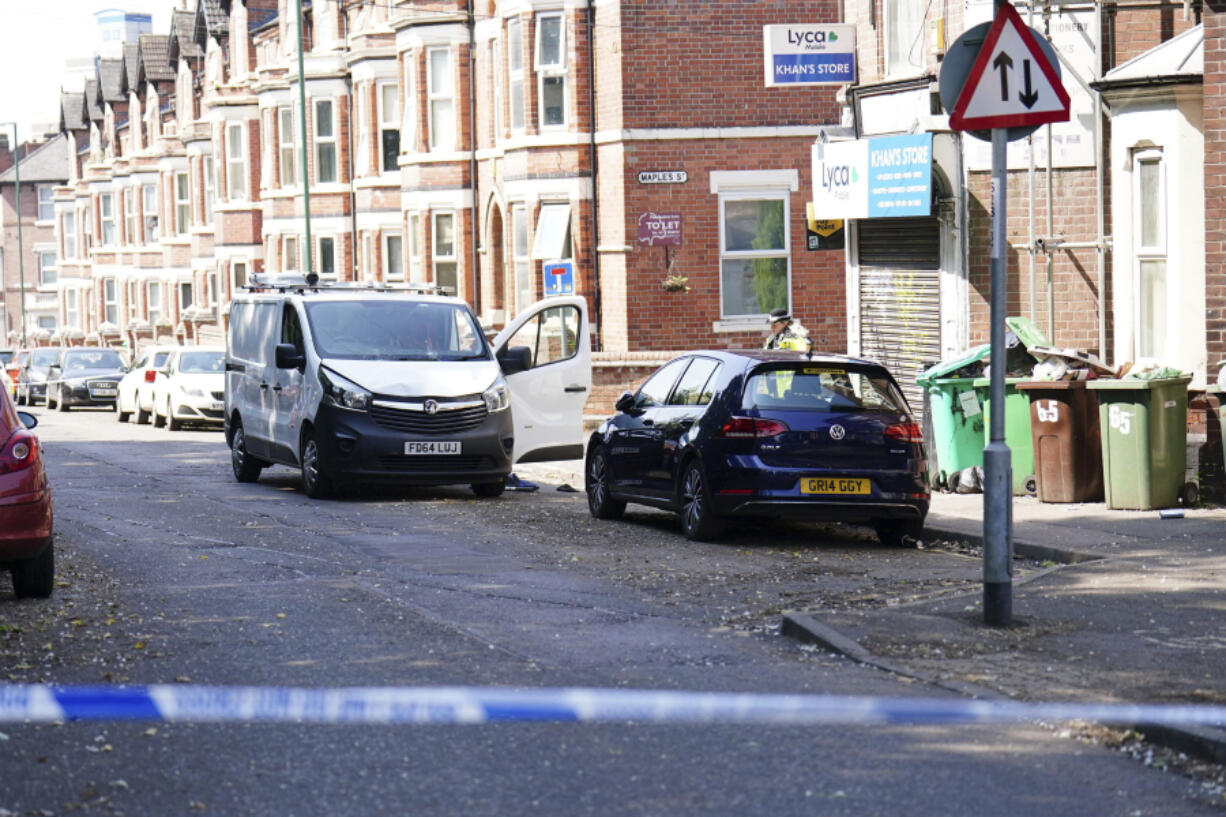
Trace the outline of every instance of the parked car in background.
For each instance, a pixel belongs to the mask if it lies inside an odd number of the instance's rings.
[[[57,408],[61,411],[67,411],[74,406],[101,406],[115,409],[118,383],[126,372],[126,366],[118,351],[110,348],[82,347],[63,348],[47,372],[46,395],[48,408]]]
[[[49,370],[58,358],[61,350],[59,347],[39,347],[30,350],[28,357],[25,359],[19,372],[17,388],[18,392],[17,399],[18,405],[33,405],[46,401],[46,382]]]
[[[124,422],[134,415],[136,423],[143,424],[150,422],[154,406],[154,393],[156,384],[165,377],[160,370],[166,363],[168,356],[177,346],[148,346],[139,351],[132,366],[119,383],[117,397],[117,417],[120,422]]]
[[[0,567],[11,572],[15,594],[18,598],[51,596],[54,583],[54,557],[52,540],[53,512],[50,486],[46,476],[39,439],[31,432],[38,420],[29,413],[16,410],[7,392],[0,392]]]
[[[226,349],[222,347],[186,346],[172,349],[160,370],[162,376],[154,383],[154,426],[166,425],[173,432],[188,424],[205,424],[222,427],[224,420],[225,360]]]
[[[884,543],[901,544],[907,536],[919,536],[929,507],[930,494],[922,435],[897,384],[886,369],[874,362],[841,356],[811,356],[795,352],[747,351],[702,351],[675,358],[652,374],[635,393],[625,392],[615,406],[619,413],[604,422],[589,438],[585,464],[585,484],[591,515],[604,519],[618,518],[631,502],[677,511],[686,538],[706,541],[719,537],[726,519],[738,517],[792,518],[870,524]]]
[[[15,381],[9,375],[7,370],[0,368],[0,389],[7,393],[12,400],[16,401],[16,390]]]

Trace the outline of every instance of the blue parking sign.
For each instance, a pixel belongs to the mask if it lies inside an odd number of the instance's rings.
[[[546,261],[543,266],[544,292],[545,296],[566,295],[574,294],[574,266],[572,260]]]

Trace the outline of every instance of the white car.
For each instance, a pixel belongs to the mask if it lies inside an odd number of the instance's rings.
[[[154,425],[158,427],[165,425],[172,431],[178,430],[187,424],[204,424],[222,427],[224,418],[225,360],[226,350],[221,346],[189,346],[175,348],[169,355],[161,371],[164,376],[155,383],[153,400],[154,408]]]
[[[147,424],[153,414],[155,385],[166,377],[159,371],[164,366],[170,353],[178,347],[174,346],[148,346],[141,350],[131,368],[119,383],[117,402],[117,420],[124,423],[134,416],[137,424]]]

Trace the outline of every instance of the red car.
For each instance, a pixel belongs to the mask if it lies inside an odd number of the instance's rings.
[[[18,598],[51,596],[54,583],[54,558],[52,540],[53,511],[50,486],[46,476],[40,441],[30,430],[38,423],[33,415],[16,410],[9,395],[0,390],[0,568],[8,568],[12,573],[14,592]]]

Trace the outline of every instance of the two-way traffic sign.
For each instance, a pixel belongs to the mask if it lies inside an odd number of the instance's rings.
[[[950,116],[950,128],[957,130],[978,130],[1032,126],[1069,119],[1070,100],[1054,67],[1012,5],[1007,2],[1001,4]]]

